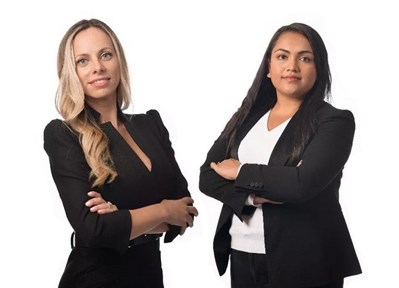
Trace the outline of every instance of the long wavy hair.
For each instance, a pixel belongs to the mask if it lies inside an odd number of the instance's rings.
[[[292,24],[280,27],[272,37],[265,53],[263,59],[251,86],[247,94],[238,110],[233,115],[226,125],[221,136],[226,138],[228,142],[228,152],[234,142],[237,132],[249,115],[252,109],[256,109],[258,105],[265,105],[264,102],[273,107],[277,100],[276,91],[271,81],[267,76],[269,72],[269,64],[272,52],[279,37],[286,32],[293,32],[301,34],[308,40],[313,51],[317,76],[315,84],[305,96],[296,115],[299,120],[299,125],[297,126],[292,144],[289,163],[293,165],[298,162],[305,148],[316,128],[317,121],[316,114],[317,110],[325,100],[329,100],[331,96],[331,84],[332,80],[328,60],[328,54],[324,43],[318,32],[308,25],[301,23],[292,23]]]
[[[59,79],[59,83],[56,95],[56,106],[57,110],[63,118],[67,126],[78,135],[84,154],[86,160],[91,169],[90,174],[90,179],[93,180],[93,187],[108,183],[113,181],[117,175],[115,171],[109,149],[109,142],[108,137],[104,134],[94,118],[90,113],[85,105],[85,96],[84,91],[77,74],[73,43],[75,38],[78,33],[91,27],[98,28],[107,34],[111,40],[119,63],[121,78],[116,92],[117,96],[117,105],[122,110],[128,108],[131,102],[131,94],[127,62],[125,56],[122,45],[116,35],[110,27],[102,21],[95,19],[86,20],[84,19],[71,26],[64,36],[59,46],[57,60],[57,70]]]

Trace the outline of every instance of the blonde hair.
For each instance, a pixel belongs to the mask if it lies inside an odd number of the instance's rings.
[[[95,119],[90,115],[85,107],[85,97],[84,92],[76,71],[76,66],[73,47],[73,41],[78,33],[91,27],[98,28],[107,34],[112,41],[119,63],[121,78],[116,92],[117,96],[117,105],[122,110],[128,108],[131,102],[130,86],[128,68],[124,52],[120,42],[116,35],[108,25],[101,21],[96,19],[82,20],[71,26],[64,36],[59,46],[57,61],[57,70],[59,79],[59,83],[56,95],[56,106],[57,110],[63,118],[68,127],[78,134],[85,158],[91,169],[90,176],[94,181],[92,186],[99,186],[113,181],[117,175],[115,171],[109,149],[109,142],[108,138],[97,124]]]

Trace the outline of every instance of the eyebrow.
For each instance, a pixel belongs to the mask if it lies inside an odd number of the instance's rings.
[[[115,52],[115,50],[109,47],[103,47],[105,48],[101,48],[97,53],[98,54],[100,54],[106,51],[110,51]],[[86,53],[81,53],[83,54],[77,54],[76,53],[75,58],[80,57],[86,57],[90,54]]]
[[[290,51],[282,48],[280,48],[276,50],[272,53],[280,52],[291,53]],[[306,54],[308,53],[313,54],[313,52],[309,50],[305,50],[301,51],[297,54]]]

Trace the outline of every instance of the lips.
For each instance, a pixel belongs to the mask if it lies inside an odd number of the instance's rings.
[[[89,84],[95,87],[100,88],[106,86],[107,86],[110,81],[110,78],[108,77],[102,77],[104,78],[99,78],[89,82]]]
[[[100,78],[90,81],[89,84],[95,84],[97,82],[101,82],[108,81],[111,79],[108,77],[104,77]]]
[[[301,80],[301,78],[296,76],[284,76],[286,77],[281,77],[288,82],[295,82]]]
[[[289,82],[296,81],[300,80],[300,77],[294,76],[286,76],[281,78],[284,78],[282,79],[289,81]]]

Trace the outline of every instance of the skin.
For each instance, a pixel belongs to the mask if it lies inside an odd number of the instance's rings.
[[[269,72],[267,76],[271,81],[276,90],[277,98],[277,102],[270,112],[266,128],[270,131],[294,115],[299,108],[306,94],[313,86],[317,77],[317,73],[314,61],[314,54],[309,42],[303,35],[293,32],[286,32],[281,34],[274,47],[269,62]],[[241,164],[238,160],[231,158],[218,163],[211,163],[210,166],[216,173],[228,180],[234,181],[238,174],[239,168]],[[255,196],[254,199],[254,204],[272,203],[273,204],[282,204],[267,199]],[[298,166],[302,164],[301,160]]]
[[[74,39],[73,48],[75,57],[76,71],[84,90],[86,102],[101,114],[100,123],[111,122],[147,167],[151,172],[151,162],[127,131],[124,125],[118,121],[117,114],[117,97],[116,90],[120,81],[120,69],[118,59],[111,40],[106,33],[99,29],[91,27],[78,33]],[[186,197],[176,200],[163,200],[162,202],[137,209],[129,210],[132,219],[131,240],[143,234],[166,232],[168,229],[168,224],[182,226],[180,234],[184,234],[186,227],[193,227],[193,218],[191,215],[197,216],[198,212],[195,207],[190,205],[195,201],[190,197]],[[118,207],[102,198],[101,194],[95,191],[89,191],[88,196],[92,198],[84,204],[90,208],[90,212],[101,214],[111,213],[117,211]]]

